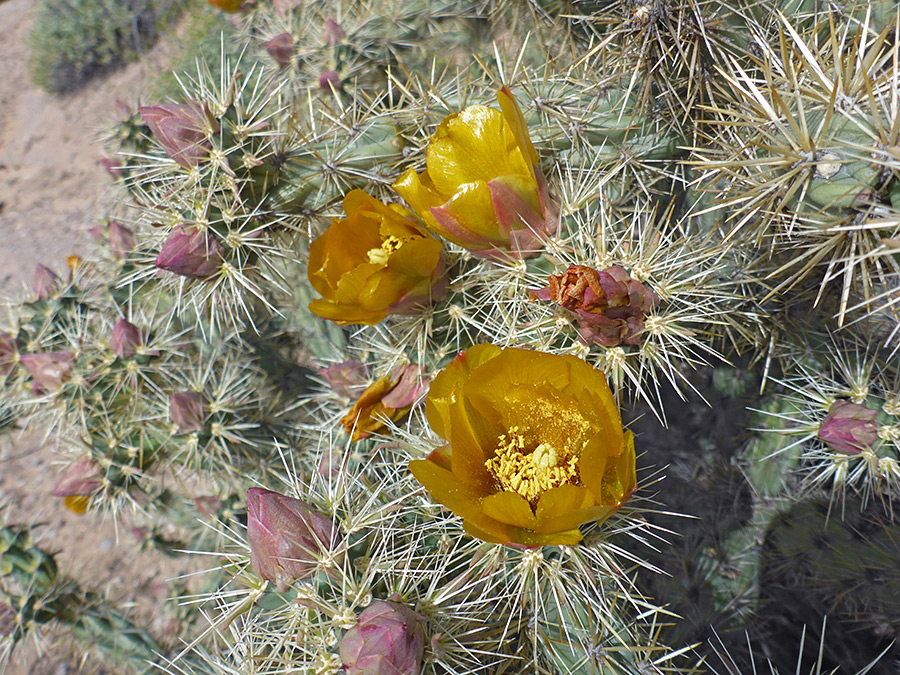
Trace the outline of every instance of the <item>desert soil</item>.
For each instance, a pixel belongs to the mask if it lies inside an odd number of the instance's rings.
[[[98,161],[103,155],[100,140],[116,119],[115,100],[134,106],[146,85],[172,59],[177,47],[176,38],[162,39],[138,61],[110,73],[65,96],[50,95],[33,86],[28,75],[28,39],[35,0],[0,0],[0,60],[4,66],[0,84],[0,288],[5,296],[18,296],[30,282],[36,263],[43,263],[63,275],[67,256],[86,252],[91,243],[85,231],[103,217],[110,201],[110,180]],[[122,606],[132,606],[135,617],[146,617],[150,630],[157,634],[165,627],[152,624],[152,607],[165,600],[173,577],[201,563],[187,560],[160,560],[159,556],[138,552],[127,521],[115,524],[96,515],[76,516],[50,495],[65,465],[65,451],[35,428],[8,439],[0,437],[0,521],[42,525],[37,532],[43,547],[56,551],[62,572],[77,577],[87,587],[106,592]],[[101,672],[55,642],[52,632],[45,640],[30,640],[18,646],[11,663],[0,663],[0,670],[8,675],[69,675]]]

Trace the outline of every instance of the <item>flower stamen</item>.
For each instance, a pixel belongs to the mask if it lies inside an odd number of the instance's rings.
[[[504,490],[516,492],[527,500],[534,507],[542,494],[552,488],[576,482],[578,475],[578,457],[567,452],[559,450],[548,443],[541,443],[530,452],[525,452],[525,438],[519,433],[517,427],[512,427],[507,434],[502,434],[499,438],[499,444],[494,456],[485,462],[486,467]]]
[[[381,248],[374,248],[368,251],[367,254],[370,264],[386,265],[392,253],[402,247],[403,241],[399,238],[393,235],[389,235],[382,243]]]

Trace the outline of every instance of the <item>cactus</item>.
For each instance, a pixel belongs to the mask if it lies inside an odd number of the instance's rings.
[[[54,617],[135,671],[147,660],[169,673],[300,672],[325,673],[690,673],[720,657],[727,672],[751,672],[767,658],[776,673],[808,664],[862,671],[897,633],[893,588],[898,480],[898,164],[896,131],[897,29],[890,3],[687,0],[584,2],[310,1],[209,2],[229,15],[227,32],[176,78],[178,89],[120,111],[108,154],[116,202],[94,230],[99,248],[62,275],[42,266],[28,298],[12,298],[0,336],[0,428],[43,425],[63,441],[66,466],[54,494],[86,519],[105,511],[132,528],[142,549],[162,555],[207,554],[212,573],[179,615],[190,630],[178,652],[167,652],[75,581],[61,581],[50,557],[9,527],[0,631],[19,635]],[[826,613],[834,643],[817,631]]]

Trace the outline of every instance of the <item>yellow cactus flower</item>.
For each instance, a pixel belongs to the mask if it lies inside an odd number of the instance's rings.
[[[420,174],[409,168],[392,186],[433,231],[482,257],[508,254],[521,258],[536,255],[542,246],[541,238],[556,232],[558,225],[558,211],[549,196],[546,178],[538,167],[539,158],[530,140],[523,114],[506,86],[496,94],[502,111],[478,105],[469,107],[444,119],[429,142],[426,160],[427,170]]]
[[[413,313],[446,293],[446,280],[443,276],[442,243],[428,236],[411,211],[401,206],[383,204],[361,190],[354,190],[346,195],[343,202],[346,218],[333,220],[329,229],[310,245],[308,276],[313,288],[324,297],[314,300],[308,307],[314,314],[339,324],[377,324],[389,314]]]
[[[578,526],[590,522],[603,521],[615,513],[637,488],[633,434],[623,429],[618,409],[603,374],[579,358],[480,344],[459,355],[433,381],[426,403],[427,418],[434,432],[449,442],[424,459],[410,462],[410,470],[435,499],[463,519],[464,528],[471,535],[488,542],[531,547],[547,545],[574,545],[583,538]]]

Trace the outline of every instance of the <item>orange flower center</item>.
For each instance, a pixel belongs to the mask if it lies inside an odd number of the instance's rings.
[[[560,451],[548,443],[541,443],[531,451],[526,450],[524,437],[518,431],[518,427],[512,427],[508,433],[500,436],[495,456],[485,462],[486,467],[504,490],[516,492],[526,499],[534,507],[542,494],[552,488],[576,482],[578,475],[578,457],[567,452]]]
[[[386,265],[392,253],[402,247],[404,241],[393,235],[389,235],[382,243],[381,248],[373,248],[367,252],[369,262],[373,264]]]

